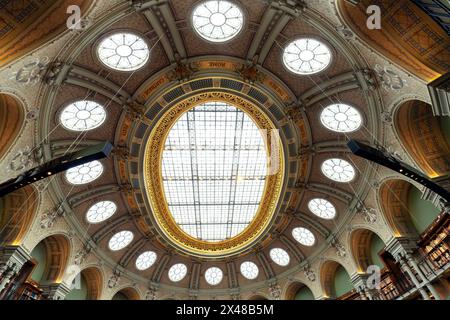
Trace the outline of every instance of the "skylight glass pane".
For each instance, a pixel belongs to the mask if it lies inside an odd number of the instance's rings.
[[[230,40],[238,34],[242,28],[244,19],[242,11],[232,2],[220,0],[214,0],[210,1],[206,1],[198,5],[194,10],[192,20],[193,18],[193,26],[195,31],[204,39],[214,42],[224,42]]]
[[[233,106],[220,102],[208,102],[192,109],[183,115],[175,124],[166,139],[162,162],[162,170],[164,189],[169,208],[175,220],[186,233],[201,240],[215,242],[234,237],[243,231],[253,219],[258,209],[266,181],[267,157],[265,145],[261,132],[253,121],[244,112]]]

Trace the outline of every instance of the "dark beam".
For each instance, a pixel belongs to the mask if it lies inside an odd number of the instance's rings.
[[[377,149],[355,140],[350,140],[347,145],[353,154],[395,171],[421,184],[436,193],[448,202],[450,202],[450,194],[449,192],[432,181],[425,175],[414,168],[390,155]]]
[[[23,173],[17,177],[0,184],[0,197],[4,196],[12,192],[35,182],[77,166],[96,160],[102,159],[109,156],[113,147],[111,143],[106,141],[94,146],[88,147],[61,157],[59,157],[41,165],[31,169]]]

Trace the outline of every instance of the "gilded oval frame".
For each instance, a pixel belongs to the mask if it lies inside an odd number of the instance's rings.
[[[253,121],[259,129],[276,130],[275,125],[260,107],[242,97],[227,92],[211,91],[212,92],[201,93],[178,102],[164,113],[154,126],[146,143],[143,163],[145,186],[154,219],[159,229],[176,247],[191,254],[203,257],[221,257],[231,255],[242,251],[255,242],[267,229],[274,216],[281,193],[284,179],[284,154],[283,145],[279,136],[277,144],[279,164],[277,172],[267,176],[262,197],[256,215],[248,226],[239,234],[231,238],[217,242],[209,242],[197,239],[183,231],[175,221],[170,211],[166,200],[162,176],[162,156],[166,139],[173,126],[183,114],[198,105],[209,101],[224,102],[232,105],[246,113]],[[266,139],[267,154],[270,155],[272,146],[270,134]]]

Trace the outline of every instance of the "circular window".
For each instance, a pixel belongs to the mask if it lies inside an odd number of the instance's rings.
[[[218,0],[220,1],[213,0],[215,1],[206,1],[200,4],[194,9],[192,17],[194,30],[204,39],[214,42],[225,42],[235,37],[242,30],[244,19],[243,14],[239,7],[228,1]]]
[[[139,69],[144,66],[149,59],[150,53],[148,46],[144,40],[144,39],[132,33],[121,32],[110,35],[101,41],[97,48],[98,56],[102,63],[115,70],[124,71],[133,71]]]
[[[172,266],[169,270],[168,275],[169,279],[173,282],[177,282],[182,280],[186,275],[187,273],[187,268],[185,264],[183,264],[179,263]]]
[[[95,180],[102,174],[103,170],[103,165],[99,161],[95,160],[88,163],[71,168],[66,171],[66,178],[69,183],[77,185],[89,183]]]
[[[315,242],[315,237],[311,231],[307,229],[302,227],[297,227],[299,228],[294,228],[292,231],[292,235],[296,241],[305,246],[313,246]]]
[[[151,267],[155,262],[157,258],[157,256],[155,252],[151,251],[147,251],[139,255],[139,256],[136,260],[136,268],[139,270],[145,270]]]
[[[110,239],[109,244],[109,248],[113,251],[117,251],[122,249],[129,245],[133,239],[134,235],[131,231],[122,231],[117,233]]]
[[[333,204],[330,202],[324,199],[318,198],[314,198],[316,199],[312,199],[308,204],[308,207],[311,212],[317,216],[324,219],[332,219],[334,218],[336,214],[336,210]]]
[[[333,104],[326,107],[322,112],[320,116],[321,121],[324,126],[329,129],[336,132],[344,132],[342,133],[352,132],[360,128],[362,123],[362,119],[360,113],[353,107],[346,104]]]
[[[245,261],[247,262],[243,262],[240,266],[240,271],[242,275],[246,278],[250,280],[256,279],[258,277],[259,271],[259,270],[256,264],[250,261]]]
[[[99,223],[104,221],[111,217],[116,211],[117,207],[115,203],[111,201],[102,201],[95,204],[89,208],[86,214],[86,218],[89,223]]]
[[[70,104],[63,109],[60,115],[60,122],[66,129],[76,131],[84,131],[91,130],[100,126],[104,122],[106,118],[106,114],[105,109],[101,105],[96,102],[87,100],[81,100]]]
[[[353,180],[355,176],[355,171],[353,166],[348,162],[342,159],[334,158],[333,159],[329,159],[323,162],[322,167],[322,171],[325,176],[334,181],[339,182],[349,182]]]
[[[290,260],[290,258],[287,252],[284,250],[280,248],[274,248],[270,250],[270,258],[277,264],[281,266],[286,266],[289,264]]]
[[[264,189],[266,179],[267,163],[266,147],[260,130],[248,115],[234,106],[220,102],[209,102],[198,106],[183,114],[171,129],[165,143],[162,161],[163,184],[169,210],[181,229],[193,237],[208,242],[216,242],[231,238],[242,232],[250,223],[257,213]]]
[[[219,284],[222,280],[223,276],[223,274],[222,270],[216,267],[212,267],[208,269],[207,269],[205,273],[205,279],[207,283],[211,285],[215,285]]]
[[[317,73],[325,69],[329,64],[331,60],[331,51],[325,44],[317,40],[309,38],[303,38],[292,41],[284,50],[283,55],[283,61],[286,67],[291,71],[297,74],[306,75]]]

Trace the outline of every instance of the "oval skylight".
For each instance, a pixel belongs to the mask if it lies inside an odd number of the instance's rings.
[[[155,252],[151,251],[147,251],[139,255],[139,256],[136,260],[136,268],[139,270],[145,270],[151,267],[155,262],[157,258],[157,254]]]
[[[289,264],[290,260],[289,254],[283,249],[279,248],[275,248],[271,249],[269,254],[271,259],[277,264],[281,266],[286,266]]]
[[[198,106],[183,114],[171,129],[165,142],[162,163],[163,184],[169,209],[176,222],[184,232],[200,240],[211,242],[216,242],[231,238],[239,234],[250,224],[257,212],[263,193],[266,179],[267,163],[266,147],[260,130],[248,115],[234,106],[220,102],[208,102]]]
[[[220,1],[215,0],[211,1],[206,1],[200,4],[194,9],[192,18],[194,30],[204,39],[214,42],[224,42],[229,40],[236,36],[242,29],[244,20],[243,14],[240,8],[232,2],[219,0]]]
[[[179,263],[174,265],[169,269],[168,275],[169,279],[173,282],[177,282],[180,281],[186,276],[187,272],[187,268],[185,264]]]
[[[66,178],[69,183],[77,185],[89,183],[97,179],[102,174],[103,170],[103,165],[99,161],[95,160],[88,163],[71,168],[66,171]]]
[[[333,219],[336,215],[336,210],[333,204],[330,202],[324,199],[318,198],[316,198],[309,201],[308,206],[309,210],[314,214],[319,217],[325,219]]]
[[[315,242],[315,237],[313,233],[309,230],[305,228],[301,227],[297,227],[292,230],[292,235],[296,241],[305,246],[313,246]]]
[[[211,285],[215,285],[219,284],[222,280],[223,276],[223,274],[222,270],[216,267],[212,267],[208,269],[207,269],[205,273],[205,279],[207,283]]]
[[[325,44],[315,39],[309,38],[301,38],[296,40],[295,40],[288,44],[283,53],[283,61],[286,67],[291,71],[297,74],[306,75],[317,73],[325,69],[329,64],[331,60],[331,51]]]
[[[362,119],[360,113],[353,107],[349,105],[345,104],[333,104],[326,107],[322,112],[320,116],[321,121],[324,126],[329,129],[336,132],[352,132],[360,128],[362,123]]]
[[[242,275],[246,278],[250,280],[256,279],[258,277],[259,271],[259,270],[256,264],[250,261],[245,261],[247,262],[243,262],[240,266],[240,271]]]
[[[337,158],[332,158],[334,159],[329,159],[323,162],[322,167],[322,171],[325,176],[334,181],[339,182],[349,182],[353,180],[355,176],[355,169],[350,163],[345,160]]]
[[[60,115],[60,119],[61,123],[66,129],[74,131],[85,131],[94,129],[102,125],[106,118],[106,113],[105,109],[101,105],[96,102],[87,100],[81,100],[70,104],[65,107],[62,111]]]
[[[129,245],[133,239],[134,235],[131,231],[124,230],[113,235],[109,242],[109,248],[113,251],[117,251],[122,249]]]
[[[86,218],[89,223],[99,223],[104,221],[111,217],[116,211],[117,207],[115,203],[111,201],[100,201],[89,208],[86,214]]]
[[[125,32],[121,32],[110,35],[101,41],[97,48],[98,56],[102,63],[115,70],[124,71],[133,71],[139,69],[145,65],[149,59],[150,53],[148,46],[144,39],[134,34]]]

